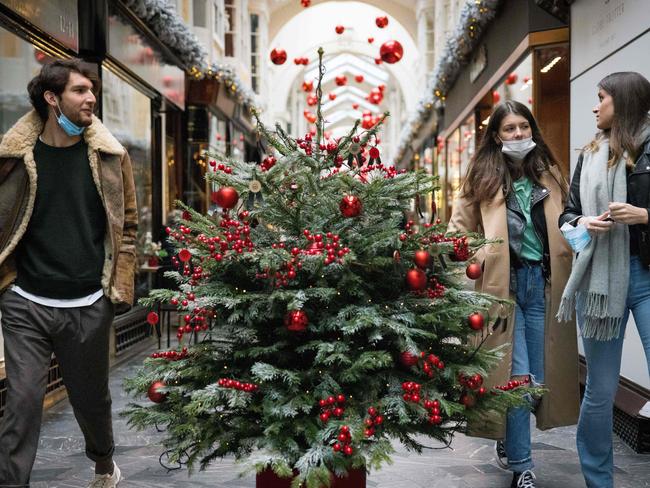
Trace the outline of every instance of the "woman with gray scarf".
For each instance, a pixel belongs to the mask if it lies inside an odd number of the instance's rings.
[[[650,82],[637,72],[620,72],[608,75],[598,85],[598,103],[593,109],[599,131],[593,141],[584,148],[574,172],[568,201],[558,225],[570,224],[587,230],[592,240],[576,254],[571,274],[563,294],[558,315],[559,320],[569,320],[575,306],[583,340],[587,369],[586,389],[581,407],[577,436],[578,453],[587,486],[591,488],[612,488],[613,484],[612,407],[618,385],[625,328],[631,310],[642,341],[650,371],[650,154]]]

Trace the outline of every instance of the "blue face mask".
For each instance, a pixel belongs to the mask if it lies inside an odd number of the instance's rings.
[[[68,136],[77,136],[81,135],[84,131],[86,127],[80,127],[75,124],[63,114],[57,102],[57,107],[59,111],[59,115],[57,117],[57,121],[60,126],[65,132]]]

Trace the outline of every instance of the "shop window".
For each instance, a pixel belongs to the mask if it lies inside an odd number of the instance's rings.
[[[259,76],[260,78],[260,39],[259,18],[259,14],[251,14],[250,17],[251,39],[251,77],[252,89],[259,94],[260,84]]]
[[[223,0],[215,0],[214,7],[214,18],[213,33],[222,44],[224,41],[224,7]]]
[[[461,180],[465,177],[469,163],[475,152],[476,131],[475,126],[475,117],[472,115],[463,122],[460,127],[460,145],[458,150],[460,162],[460,170]]]
[[[447,221],[449,216],[447,213],[447,200],[446,196],[447,180],[445,141],[439,135],[436,139],[436,144],[434,154],[434,172],[438,177],[438,185],[440,189],[434,194],[438,216],[443,221]]]
[[[227,151],[227,122],[213,114],[210,119],[210,152],[215,154],[218,156],[225,156]]]
[[[238,29],[237,20],[237,9],[235,0],[225,0],[225,56],[233,57],[236,55],[235,48],[236,38]]]
[[[0,27],[0,138],[12,127],[19,118],[32,109],[26,89],[29,82],[40,71],[42,63],[51,59],[32,45]]]
[[[207,21],[206,0],[193,0],[193,23],[195,27],[206,28],[207,26]]]
[[[425,19],[425,42],[426,44],[425,49],[426,71],[429,72],[434,69],[435,57],[435,39],[434,22],[433,11],[431,10],[426,12]]]
[[[151,142],[152,138],[151,115],[151,103],[150,99],[117,75],[104,67],[102,71],[102,85],[103,117],[104,125],[127,150],[131,159],[135,184],[138,209],[139,225],[136,243],[138,262],[141,267],[146,263],[145,249],[152,233],[152,165]],[[138,273],[135,286],[136,296],[141,297],[147,295],[150,281],[147,273]]]
[[[462,178],[461,169],[461,155],[463,151],[461,141],[461,132],[459,128],[452,132],[446,143],[447,148],[447,161],[446,198],[447,202],[446,217],[450,218],[453,204],[459,193]]]

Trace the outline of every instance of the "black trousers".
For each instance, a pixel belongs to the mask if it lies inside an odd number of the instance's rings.
[[[1,323],[4,338],[7,391],[7,400],[3,417],[0,421],[0,487],[29,487],[29,481],[37,450],[50,361],[52,353],[56,355],[74,414],[85,438],[86,454],[93,461],[109,460],[114,450],[111,411],[111,399],[108,384],[109,360],[109,334],[114,315],[114,307],[108,298],[103,297],[90,306],[71,308],[56,308],[39,305],[11,291],[7,291],[0,296]]]

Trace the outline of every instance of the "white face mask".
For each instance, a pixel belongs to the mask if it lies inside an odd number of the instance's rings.
[[[536,143],[532,139],[532,137],[524,139],[505,141],[502,140],[502,152],[513,159],[518,160],[523,160],[526,156],[529,153],[536,147]]]

